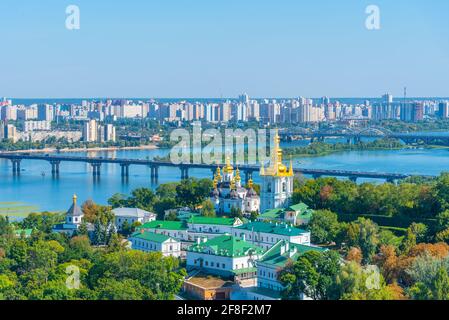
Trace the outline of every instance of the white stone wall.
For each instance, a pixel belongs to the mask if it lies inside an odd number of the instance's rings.
[[[260,208],[262,214],[265,211],[270,209],[281,208],[288,206],[290,200],[293,194],[293,177],[283,177],[263,176],[262,179],[261,192],[260,199],[261,203]]]
[[[219,234],[232,233],[233,227],[231,226],[216,225],[206,224],[193,224],[189,223],[188,226],[190,232],[205,233],[215,233]]]
[[[218,256],[210,254],[195,252],[187,251],[187,266],[192,267],[201,268],[200,259],[203,259],[202,267],[224,272],[230,272],[230,271],[255,267],[254,265],[250,263],[250,259],[248,256],[231,258],[233,257]],[[253,259],[257,260],[258,256],[253,257]]]
[[[281,283],[277,280],[278,274],[278,270],[275,269],[271,267],[259,263],[257,269],[257,275],[258,287],[265,288],[277,291],[282,291],[283,287]]]
[[[132,245],[132,249],[147,252],[161,252],[165,256],[170,256],[179,257],[181,254],[181,244],[177,241],[171,239],[166,242],[162,243],[152,241],[136,238],[130,238]]]

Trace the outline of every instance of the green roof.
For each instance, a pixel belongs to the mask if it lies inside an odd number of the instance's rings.
[[[257,272],[257,268],[255,267],[250,267],[252,268],[248,268],[238,269],[232,270],[232,273],[236,275],[240,275],[246,273],[248,273]]]
[[[165,235],[159,234],[158,234],[151,232],[135,232],[132,236],[132,238],[135,238],[153,242],[162,243],[170,239],[171,238]]]
[[[300,256],[307,252],[312,251],[324,252],[326,249],[315,247],[297,244],[285,241],[280,241],[276,244],[265,253],[263,255],[259,260],[259,263],[274,265],[278,267],[283,267],[290,260],[296,261]],[[287,243],[290,249],[282,254],[281,253],[281,247],[285,246]]]
[[[293,205],[289,207],[286,209],[273,209],[265,211],[264,213],[259,216],[259,218],[270,220],[271,219],[283,219],[284,217],[284,213],[287,211],[293,211],[298,213],[298,217],[306,218],[310,218],[313,214],[313,210],[309,208],[306,204],[302,203],[298,203],[300,204]]]
[[[296,211],[301,213],[299,214],[302,214],[307,211],[308,211],[312,210],[304,203],[298,203],[300,204],[293,205],[288,208],[287,211]]]
[[[276,219],[280,218],[284,211],[283,209],[272,209],[266,211],[258,217],[261,218],[272,219]]]
[[[24,234],[26,238],[27,237],[31,236],[33,229],[18,229],[14,231],[15,235],[18,236],[22,236],[20,235]]]
[[[172,230],[178,230],[180,231],[187,230],[187,228],[183,222],[179,221],[165,221],[158,220],[154,221],[148,222],[136,229],[151,229]]]
[[[195,224],[219,225],[228,226],[233,226],[235,223],[237,219],[235,218],[222,218],[212,217],[196,216],[192,216],[188,221],[188,223]]]
[[[229,235],[224,235],[209,240],[203,243],[193,245],[188,248],[188,251],[195,252],[200,252],[209,253],[209,249],[213,250],[211,254],[220,256],[237,257],[246,256],[250,254],[261,254],[265,251],[263,249],[255,245],[249,243],[239,238]]]
[[[293,226],[289,225],[291,224],[269,222],[255,221],[243,225],[236,228],[237,229],[247,230],[258,233],[265,233],[281,235],[290,236],[296,236],[310,232]]]

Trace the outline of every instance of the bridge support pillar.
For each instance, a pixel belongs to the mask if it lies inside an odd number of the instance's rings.
[[[151,166],[151,181],[152,183],[156,183],[158,182],[159,174],[159,167],[157,166]]]
[[[313,180],[314,178],[315,180],[320,178],[323,177],[319,174],[314,174],[313,176]]]
[[[121,170],[121,177],[124,178],[129,178],[129,165],[127,164],[120,164]]]
[[[184,180],[189,178],[189,171],[188,167],[181,166],[180,168],[181,172],[181,180]]]
[[[93,169],[92,173],[93,171],[93,176],[95,177],[99,177],[100,175],[100,173],[101,163],[91,163]]]
[[[52,174],[53,176],[58,175],[59,175],[60,169],[60,161],[51,161],[50,163],[52,167]]]
[[[20,168],[21,160],[22,159],[14,159],[10,160],[12,161],[12,170],[14,175],[19,175],[21,171],[21,166]]]
[[[354,176],[350,176],[349,179],[349,180],[355,183],[357,183],[358,177]]]
[[[397,184],[397,180],[393,179],[394,178],[389,178],[388,180],[387,178],[387,183],[396,184]]]

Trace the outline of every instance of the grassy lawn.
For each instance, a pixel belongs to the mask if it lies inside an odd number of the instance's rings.
[[[0,215],[3,216],[7,216],[14,219],[15,218],[23,218],[27,217],[30,213],[35,212],[39,209],[37,206],[32,206],[25,203],[19,202],[0,202]]]

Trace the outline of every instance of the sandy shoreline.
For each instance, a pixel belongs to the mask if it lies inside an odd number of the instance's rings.
[[[154,150],[160,148],[155,145],[141,145],[143,146],[127,147],[104,147],[84,148],[62,149],[59,150],[55,148],[33,149],[26,150],[6,151],[0,151],[0,153],[6,154],[29,153],[54,153],[58,152],[63,153],[88,152],[109,151],[132,150]]]

